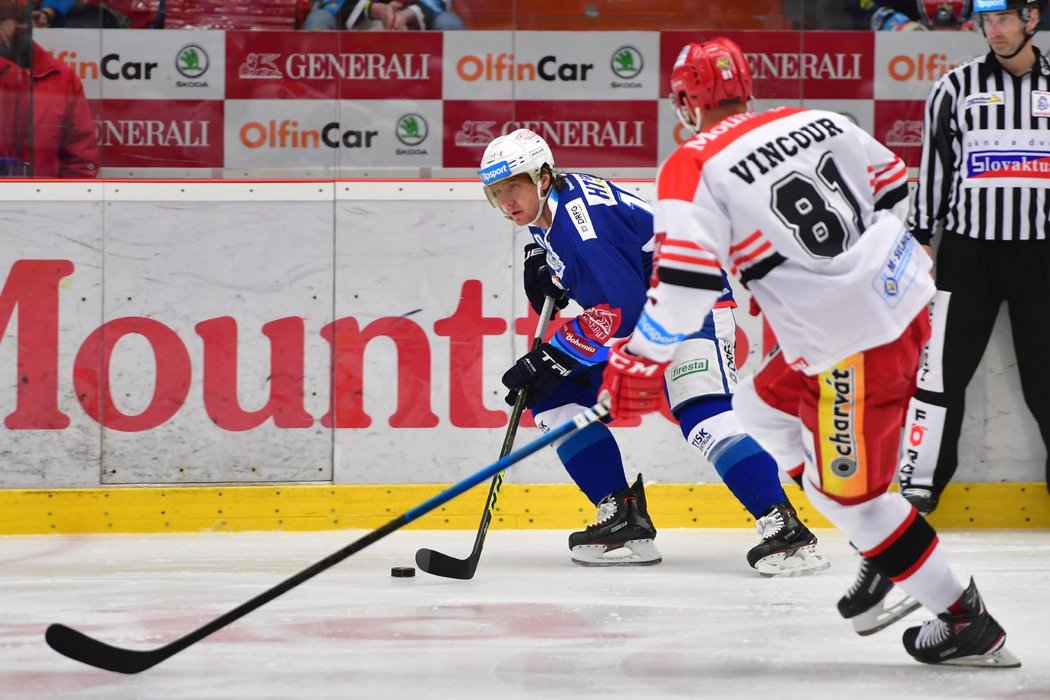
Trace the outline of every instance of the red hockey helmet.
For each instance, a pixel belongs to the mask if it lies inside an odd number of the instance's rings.
[[[718,38],[705,42],[687,44],[681,51],[672,69],[670,77],[671,97],[680,120],[695,129],[699,127],[699,112],[723,105],[739,102],[745,104],[752,98],[752,77],[747,61],[738,45],[727,38]]]
[[[923,24],[930,28],[937,29],[956,29],[960,27],[968,20],[971,13],[971,0],[923,0],[918,5]]]

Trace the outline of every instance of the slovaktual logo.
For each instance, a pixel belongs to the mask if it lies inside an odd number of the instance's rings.
[[[641,87],[641,82],[619,82],[623,81],[631,81],[639,76],[644,67],[644,60],[641,52],[631,46],[622,46],[613,52],[610,63],[611,71],[620,81],[612,81],[611,86],[616,88],[629,87]]]

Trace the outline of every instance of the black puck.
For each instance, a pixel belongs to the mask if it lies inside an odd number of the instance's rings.
[[[416,572],[414,567],[393,567],[391,570],[391,577],[414,577]]]

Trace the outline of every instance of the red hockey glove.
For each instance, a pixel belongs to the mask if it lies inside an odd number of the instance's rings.
[[[608,363],[603,374],[603,383],[600,391],[607,391],[610,396],[610,411],[613,418],[618,419],[637,417],[661,409],[664,393],[664,372],[669,363],[655,361],[628,353],[624,348],[627,338],[616,342],[610,349]]]

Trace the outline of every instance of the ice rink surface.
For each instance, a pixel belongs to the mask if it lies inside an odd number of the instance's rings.
[[[391,578],[390,567],[414,565],[414,552],[421,545],[463,558],[473,542],[474,532],[408,530],[395,533],[151,669],[130,677],[85,667],[50,650],[43,638],[48,623],[61,622],[114,645],[144,649],[159,647],[194,630],[357,539],[363,532],[4,537],[0,542],[0,698],[276,698],[572,698],[848,698],[999,698],[1013,700],[1050,699],[1050,531],[948,531],[941,535],[958,576],[974,575],[989,608],[1008,631],[1008,647],[1023,660],[1022,669],[929,668],[910,659],[899,643],[903,629],[929,616],[923,610],[872,637],[858,637],[835,610],[835,602],[853,581],[857,561],[842,534],[818,529],[822,552],[833,562],[829,571],[806,577],[764,580],[746,565],[744,554],[758,539],[752,530],[662,530],[657,540],[665,560],[659,566],[604,569],[578,567],[569,563],[565,531],[493,531],[473,581],[439,579],[419,571],[415,578]]]

